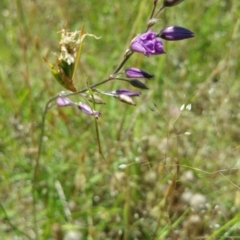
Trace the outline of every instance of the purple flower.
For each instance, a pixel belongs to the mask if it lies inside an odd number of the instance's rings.
[[[88,115],[92,115],[96,118],[99,118],[101,114],[100,112],[94,110],[88,105],[84,103],[80,102],[78,105],[78,108],[83,112]]]
[[[130,48],[133,52],[138,52],[143,54],[147,56],[163,54],[164,52],[163,45],[161,40],[157,38],[156,33],[155,33],[151,30],[148,31],[148,32],[141,34],[137,36],[133,39],[131,43]]]
[[[115,91],[114,92],[117,96],[122,95],[128,96],[131,97],[139,96],[142,94],[139,92],[131,91],[127,89],[118,89]]]
[[[126,68],[125,73],[128,78],[145,78],[149,79],[153,77],[154,76],[140,69],[132,67],[131,67],[127,69]]]
[[[161,30],[160,33],[156,36],[158,36],[166,40],[172,41],[181,40],[194,37],[194,33],[187,29],[182,27],[176,26],[170,26]]]
[[[68,98],[63,96],[59,96],[56,101],[57,106],[62,107],[73,105],[73,102]]]

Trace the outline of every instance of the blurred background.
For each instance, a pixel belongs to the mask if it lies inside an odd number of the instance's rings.
[[[73,108],[51,108],[47,114],[41,159],[37,182],[32,181],[37,156],[42,114],[46,103],[50,98],[64,89],[55,81],[43,57],[54,63],[58,47],[61,29],[78,30],[85,24],[85,32],[101,37],[101,39],[85,38],[78,71],[75,78],[75,86],[80,89],[104,79],[112,73],[120,62],[132,38],[144,31],[152,9],[153,1],[67,0],[40,1],[36,0],[2,0],[0,4],[0,103],[0,127],[1,131],[0,150],[0,239],[63,239],[68,240],[89,239],[103,240],[122,239],[127,240],[170,239],[240,239],[240,182],[239,178],[240,154],[240,55],[239,50],[240,26],[240,2],[231,0],[185,1],[178,5],[164,10],[159,16],[160,20],[152,29],[157,32],[166,26],[177,25],[190,29],[195,33],[195,38],[177,42],[164,42],[166,55],[146,57],[140,54],[134,54],[124,67],[139,67],[155,76],[153,80],[145,80],[149,90],[142,90],[142,96],[134,99],[138,106],[131,106],[106,96],[102,97],[107,104],[95,107],[103,114],[98,121],[99,135],[103,157],[99,152],[94,119]],[[109,92],[119,88],[136,89],[123,82],[111,82],[98,88]],[[158,9],[163,4],[159,0]]]

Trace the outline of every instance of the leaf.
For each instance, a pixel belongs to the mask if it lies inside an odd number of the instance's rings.
[[[62,82],[61,80],[62,86],[71,91],[76,92],[77,92],[77,90],[74,85],[73,82],[73,80],[67,77],[63,71],[64,70],[59,70],[59,72]]]
[[[68,78],[61,68],[57,68],[51,63],[47,61],[48,60],[44,58],[44,60],[48,65],[50,67],[51,71],[52,74],[55,78],[62,86],[71,91],[75,92],[77,91],[73,84],[72,79]]]
[[[72,79],[74,68],[74,64],[72,63],[69,65],[65,60],[61,60],[59,64],[60,64],[59,68],[61,68],[66,76],[71,79]]]
[[[80,59],[81,53],[83,42],[84,37],[82,40],[82,38],[84,35],[84,25],[83,25],[79,33],[80,41],[80,43],[77,50],[77,54],[75,60],[74,68],[72,77],[74,77],[74,76],[76,72],[77,67]]]

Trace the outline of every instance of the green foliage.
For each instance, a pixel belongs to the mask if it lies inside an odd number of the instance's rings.
[[[53,52],[57,52],[61,29],[66,26],[72,31],[80,29],[84,23],[85,32],[103,37],[99,40],[87,38],[82,49],[79,69],[75,74],[74,85],[79,89],[102,80],[112,73],[122,57],[131,39],[138,33],[144,30],[151,11],[151,1],[117,1],[103,0],[79,1],[75,0],[45,1],[13,1],[1,0],[0,47],[0,104],[0,127],[1,131],[0,150],[0,239],[36,239],[36,228],[40,239],[94,239],[99,240],[122,239],[126,240],[141,239],[233,239],[239,235],[240,217],[239,170],[240,130],[239,126],[240,92],[239,74],[240,56],[238,49],[240,32],[240,1],[196,1],[186,0],[174,7],[166,9],[154,29],[158,31],[167,25],[178,25],[191,29],[197,37],[185,41],[164,43],[167,54],[148,58],[135,53],[125,67],[139,67],[155,75],[154,79],[145,81],[150,90],[142,90],[142,97],[134,99],[136,107],[126,105],[113,98],[103,97],[107,105],[95,105],[102,115],[98,122],[99,134],[103,157],[99,152],[94,120],[71,108],[50,108],[47,114],[42,154],[36,183],[32,181],[37,155],[43,109],[48,99],[63,90],[55,81],[43,59],[55,60]],[[100,90],[114,90],[118,87],[134,89],[126,83],[113,82],[101,86]],[[33,183],[35,188],[35,211],[33,197]]]

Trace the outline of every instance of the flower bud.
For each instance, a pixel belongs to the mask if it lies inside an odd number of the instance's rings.
[[[101,114],[100,112],[94,110],[88,105],[84,103],[80,102],[78,105],[78,108],[83,112],[88,115],[92,115],[96,118],[99,118]]]
[[[127,69],[126,68],[125,73],[128,78],[145,78],[149,79],[153,77],[153,75],[146,72],[140,69],[132,67],[131,67]]]
[[[126,95],[117,95],[117,98],[122,102],[132,105],[136,105],[133,101],[131,97]]]
[[[187,29],[182,27],[176,26],[170,26],[161,30],[159,34],[157,36],[162,38],[166,40],[173,41],[181,40],[194,37],[194,33]]]
[[[141,94],[142,93],[138,92],[131,91],[127,89],[117,89],[117,90],[113,92],[117,95],[123,95],[131,97],[140,96]]]
[[[148,87],[143,83],[137,79],[134,79],[129,81],[131,85],[137,88],[144,89],[148,89]]]
[[[184,0],[164,0],[163,6],[166,7],[171,7],[176,5],[182,2]]]
[[[56,101],[57,106],[62,107],[73,105],[73,102],[68,98],[63,96],[59,96]]]

